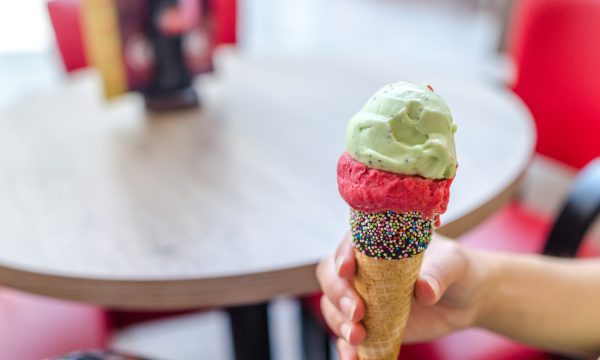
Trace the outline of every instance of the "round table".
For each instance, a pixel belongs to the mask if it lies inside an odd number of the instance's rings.
[[[447,102],[459,127],[456,137],[459,167],[441,233],[458,236],[491,214],[511,196],[533,153],[534,132],[528,111],[515,96],[502,87],[417,64],[359,60],[255,58],[224,51],[216,60],[216,73],[198,79],[202,108],[174,113],[146,114],[140,97],[132,94],[107,102],[102,99],[98,78],[91,73],[79,73],[58,91],[34,98],[0,115],[0,284],[37,294],[124,309],[174,309],[232,305],[260,302],[277,296],[306,294],[319,289],[313,271],[320,257],[332,252],[347,228],[348,209],[336,190],[336,162],[344,147],[345,124],[377,88],[396,79],[430,83]]]

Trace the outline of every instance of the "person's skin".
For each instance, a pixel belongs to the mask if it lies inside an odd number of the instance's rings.
[[[527,344],[549,350],[599,356],[600,352],[600,260],[571,260],[550,258],[537,255],[522,255],[469,249],[435,234],[431,244],[425,254],[420,275],[415,286],[415,293],[404,339],[405,343],[428,341],[467,327],[478,327],[485,328]],[[365,305],[351,286],[356,267],[353,247],[348,234],[342,241],[335,254],[324,258],[317,268],[317,276],[324,294],[321,300],[321,308],[327,324],[338,335],[337,346],[342,360],[356,359],[356,346],[365,338],[365,330],[360,322],[365,312]]]

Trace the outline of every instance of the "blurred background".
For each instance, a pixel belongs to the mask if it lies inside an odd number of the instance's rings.
[[[494,88],[515,90],[518,66],[508,40],[515,29],[515,12],[531,1],[519,0],[246,0],[228,1],[228,8],[218,10],[208,23],[196,23],[200,35],[209,37],[197,41],[190,52],[197,55],[196,67],[189,76],[213,71],[212,56],[226,46],[238,52],[264,59],[283,58],[359,59],[368,63],[369,58],[385,58],[387,63],[401,65],[405,57],[456,78],[475,79]],[[63,23],[58,17],[50,19],[47,0],[0,1],[0,122],[3,111],[28,104],[28,99],[57,91],[88,65],[60,50],[61,37],[72,35],[68,30],[53,31]],[[159,316],[139,319],[118,313],[116,319],[122,323],[107,339],[112,348],[162,359],[227,359],[233,356],[227,318],[222,311],[210,310],[199,313],[179,314],[165,318]],[[491,225],[491,229],[508,228],[531,230],[541,239],[546,228],[558,211],[579,169],[600,154],[596,145],[590,145],[580,152],[576,140],[565,153],[563,143],[554,141],[544,142],[528,168],[517,196]],[[302,359],[300,328],[301,311],[297,301],[285,297],[270,303],[269,316],[274,359]],[[106,95],[118,97],[130,89],[144,92],[147,106],[197,105],[197,99],[179,92],[191,86],[185,77],[181,86],[176,86],[177,97],[166,103],[155,100],[168,93],[161,84],[147,83],[141,76],[139,84],[118,85],[114,93]],[[535,97],[523,98],[535,91],[517,87],[516,91],[531,109],[542,139],[561,130],[540,130],[538,115],[546,116],[545,112],[534,107]],[[11,331],[1,324],[6,307],[0,297],[0,358],[4,359],[2,352],[2,331]],[[580,73],[549,74],[564,82],[581,78]],[[142,42],[134,57],[143,63],[147,44]],[[0,288],[5,293],[4,298],[16,302],[18,296]],[[217,32],[202,33],[204,24]],[[563,24],[557,17],[546,25]],[[595,15],[586,20],[589,24],[600,19]],[[447,359],[477,359],[455,355]],[[549,104],[554,101],[549,97],[537,102]],[[584,107],[573,100],[571,109]],[[591,40],[593,35],[584,35],[582,42]],[[597,134],[597,127],[592,127],[587,133]],[[582,32],[574,32],[569,35],[575,38]],[[586,114],[578,113],[575,117],[584,118]],[[102,1],[90,1],[102,7]],[[595,82],[599,78],[595,74],[590,81]],[[61,1],[69,5],[78,1]],[[561,45],[570,41],[566,36]],[[537,84],[541,89],[548,84]]]
[[[350,0],[304,1],[246,0],[238,5],[237,46],[252,53],[304,55],[313,54],[376,56],[400,57],[406,53],[430,62],[452,67],[454,71],[460,71],[493,77],[506,75],[506,65],[503,59],[503,34],[512,0],[388,0],[366,1]],[[23,97],[56,86],[66,79],[48,14],[46,0],[25,0],[14,3],[5,1],[0,4],[0,51],[1,57],[0,78],[6,86],[1,88],[0,105],[5,107]]]

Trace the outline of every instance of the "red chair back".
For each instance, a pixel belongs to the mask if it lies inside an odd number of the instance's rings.
[[[237,0],[212,0],[211,4],[213,9],[215,18],[214,41],[215,45],[224,44],[233,44],[237,42]]]
[[[514,90],[529,107],[535,119],[538,133],[537,152],[575,167],[581,168],[600,153],[600,0],[518,0],[516,7],[512,33],[509,39],[509,49],[516,63],[517,75]]]
[[[66,71],[70,72],[87,66],[81,29],[80,16],[80,4],[79,0],[52,0],[48,2],[48,9],[50,18],[54,31],[56,40]]]
[[[15,360],[30,360],[51,358],[61,354],[84,348],[102,348],[108,345],[109,338],[106,315],[104,310],[91,306],[30,295],[4,288],[0,288],[0,359]]]

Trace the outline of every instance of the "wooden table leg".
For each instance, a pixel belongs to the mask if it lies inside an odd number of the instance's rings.
[[[267,303],[260,304],[248,305],[233,307],[227,309],[229,316],[234,348],[235,360],[271,360],[268,320]]]

